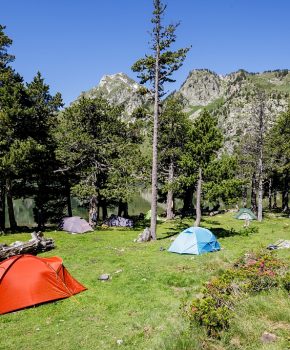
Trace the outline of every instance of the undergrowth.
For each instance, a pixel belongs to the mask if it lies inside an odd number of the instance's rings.
[[[209,337],[219,338],[221,331],[227,330],[230,326],[230,321],[233,316],[236,304],[245,297],[275,288],[283,288],[290,292],[290,274],[287,270],[287,265],[281,260],[276,257],[274,252],[263,251],[249,253],[244,255],[230,268],[222,271],[220,275],[211,279],[210,281],[205,283],[201,291],[203,295],[192,300],[189,306],[184,307],[186,317],[189,319],[191,325],[198,325],[204,327]]]

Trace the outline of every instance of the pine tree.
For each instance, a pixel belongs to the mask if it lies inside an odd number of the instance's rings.
[[[112,106],[102,98],[89,99],[81,98],[78,102],[69,107],[59,116],[57,129],[55,131],[55,137],[58,143],[57,156],[61,164],[61,170],[69,175],[73,173],[77,176],[77,180],[73,185],[72,191],[83,203],[89,207],[89,222],[94,225],[99,215],[99,208],[102,208],[103,220],[107,215],[107,206],[121,203],[126,204],[131,194],[136,190],[138,175],[138,166],[142,167],[142,158],[138,148],[139,136],[133,125],[127,124],[121,119],[123,109],[118,106]]]
[[[0,25],[0,171],[1,175],[0,188],[0,214],[1,218],[0,223],[2,231],[5,229],[5,197],[7,198],[7,202],[10,225],[10,229],[14,230],[18,227],[15,218],[13,206],[13,180],[20,177],[21,166],[27,166],[24,155],[29,155],[32,144],[31,140],[28,140],[26,134],[26,122],[28,117],[27,110],[27,98],[22,77],[13,70],[9,65],[14,60],[14,56],[6,52],[13,41],[5,35],[4,31],[5,27]]]
[[[63,215],[63,210],[67,200],[65,193],[65,178],[59,173],[54,173],[58,166],[55,155],[56,144],[52,136],[52,131],[57,121],[57,115],[59,108],[63,106],[60,92],[53,96],[50,93],[50,87],[45,82],[39,71],[30,84],[27,84],[27,93],[29,100],[29,118],[26,123],[27,133],[37,144],[37,150],[31,160],[31,166],[29,179],[35,203],[34,214],[39,229],[43,228],[48,219],[58,221]]]
[[[158,122],[161,106],[161,98],[165,95],[164,86],[165,82],[174,82],[171,76],[175,71],[179,69],[183,62],[189,49],[188,48],[180,49],[176,51],[172,51],[169,49],[176,40],[176,36],[175,32],[178,25],[173,24],[163,27],[163,16],[167,7],[159,0],[153,0],[154,11],[151,21],[153,24],[151,45],[152,54],[148,55],[144,58],[137,61],[132,67],[133,72],[138,72],[141,84],[145,84],[148,82],[152,84],[152,92],[154,96],[154,107],[152,153],[152,185],[151,222],[150,230],[152,238],[156,240],[157,206],[157,198],[158,180],[157,176],[158,156]]]
[[[279,178],[282,185],[282,211],[289,212],[289,183],[290,179],[289,175],[290,169],[290,108],[284,113],[280,115],[280,116],[268,134],[267,141],[267,152],[270,154],[272,163],[272,169],[274,173]]]
[[[201,219],[201,201],[203,177],[211,163],[216,157],[218,152],[222,145],[223,137],[217,125],[217,119],[211,116],[207,110],[204,110],[200,116],[195,120],[189,132],[188,141],[185,147],[185,152],[182,157],[181,164],[183,170],[183,174],[180,180],[186,183],[188,186],[193,184],[197,179],[196,202],[196,215],[195,226],[199,226]]]
[[[237,152],[239,155],[241,170],[245,178],[247,178],[249,183],[251,183],[251,204],[252,210],[256,212],[259,221],[262,221],[263,211],[263,201],[264,183],[266,175],[266,170],[265,141],[265,136],[268,126],[268,122],[265,110],[265,93],[262,91],[258,91],[256,95],[254,104],[252,110],[252,128],[251,133],[246,135],[242,138],[240,146]],[[257,194],[258,196],[258,202],[257,199]]]
[[[159,182],[163,184],[162,192],[166,192],[166,204],[167,202],[166,215],[166,219],[172,219],[174,214],[173,212],[174,204],[174,192],[176,192],[178,188],[177,180],[180,173],[178,163],[182,156],[187,139],[187,132],[190,127],[190,123],[188,117],[183,111],[183,106],[181,102],[178,98],[171,96],[166,101],[163,111],[160,116],[159,137],[158,149],[159,155]]]

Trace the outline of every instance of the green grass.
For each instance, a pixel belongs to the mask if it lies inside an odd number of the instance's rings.
[[[25,350],[60,349],[64,350],[85,349],[164,349],[168,350],[211,349],[286,349],[289,344],[290,304],[289,296],[279,290],[246,299],[238,305],[230,330],[219,340],[208,340],[202,330],[196,329],[189,332],[187,321],[183,318],[180,308],[183,302],[198,294],[203,283],[231,264],[240,256],[247,251],[264,247],[278,239],[289,239],[290,220],[286,218],[268,218],[262,223],[251,223],[259,228],[259,232],[249,237],[230,235],[231,229],[240,230],[244,222],[233,219],[233,214],[228,213],[205,219],[201,225],[211,229],[220,236],[219,241],[223,249],[219,252],[200,256],[190,256],[171,254],[159,248],[168,248],[171,242],[168,236],[179,231],[193,221],[187,220],[159,224],[158,231],[159,240],[144,244],[139,244],[132,242],[141,230],[117,230],[98,231],[82,235],[70,235],[64,232],[48,231],[45,236],[55,238],[57,248],[40,256],[62,256],[65,265],[73,276],[89,289],[71,298],[0,316],[0,349],[21,349]],[[278,342],[263,347],[259,339],[264,331],[274,332],[278,337]],[[0,243],[29,239],[29,234],[14,234],[0,237]],[[277,255],[290,263],[289,250],[279,250]],[[102,282],[97,279],[101,273],[109,273],[112,278],[109,282]],[[121,345],[116,344],[118,339],[123,341]]]

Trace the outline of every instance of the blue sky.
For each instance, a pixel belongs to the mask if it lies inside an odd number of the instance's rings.
[[[60,91],[66,104],[72,102],[80,93],[96,85],[103,75],[124,72],[133,78],[137,78],[130,70],[131,65],[148,51],[149,33],[151,26],[152,0],[146,0],[10,0],[0,0],[0,23],[7,26],[6,32],[13,40],[13,45],[9,51],[17,56],[13,67],[29,82],[38,70],[43,74],[53,93]],[[167,0],[168,7],[165,18],[165,23],[181,21],[177,34],[176,47],[192,46],[184,65],[175,75],[176,83],[169,85],[169,90],[178,89],[190,71],[196,68],[208,68],[220,74],[225,74],[242,68],[254,72],[281,68],[290,68],[290,0]]]

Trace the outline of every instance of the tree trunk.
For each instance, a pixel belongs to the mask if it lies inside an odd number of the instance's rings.
[[[257,217],[259,222],[261,222],[263,218],[263,193],[264,185],[263,181],[264,175],[264,139],[265,125],[265,121],[264,108],[265,110],[264,102],[265,98],[264,94],[260,93],[259,96],[259,113],[258,118],[259,116],[258,137],[258,163],[258,210]]]
[[[200,225],[201,219],[201,201],[202,183],[202,170],[203,169],[199,168],[199,174],[197,187],[196,198],[196,219],[194,225],[196,227],[198,227]]]
[[[166,219],[170,220],[172,219],[174,215],[173,211],[174,203],[173,192],[172,188],[171,188],[174,176],[174,171],[173,162],[171,161],[170,163],[168,177],[168,181],[169,189],[167,193],[167,207],[166,211],[167,215],[166,214]]]
[[[121,200],[119,201],[118,210],[118,216],[122,216],[126,218],[128,217],[128,202],[124,202]]]
[[[268,196],[268,208],[271,212],[272,208],[272,194],[273,196],[272,191],[272,178],[270,178],[269,181]]]
[[[284,186],[282,196],[282,211],[284,212],[288,212],[289,210],[289,176],[288,171],[286,171],[284,179]]]
[[[92,196],[89,203],[89,223],[92,227],[96,226],[99,217],[98,214],[98,209],[97,211],[98,203],[97,198],[96,196]]]
[[[251,208],[256,214],[257,212],[257,196],[256,179],[256,175],[254,172],[252,176],[251,194]]]
[[[103,200],[101,204],[102,210],[102,218],[103,220],[107,219],[108,215],[107,206],[106,200]]]
[[[12,187],[12,183],[10,179],[7,179],[6,182],[6,189],[7,203],[8,213],[10,225],[10,229],[14,232],[17,228],[17,223],[15,217],[13,204]]]
[[[277,190],[278,189],[274,188],[273,195],[273,207],[271,208],[276,209],[278,208],[277,203]]]
[[[246,208],[247,206],[247,187],[245,187],[243,188],[242,197],[242,202],[243,208]]]
[[[192,205],[193,199],[193,194],[194,192],[192,187],[191,187],[187,189],[186,190],[183,198],[183,202],[182,215],[185,216],[188,214],[191,214],[193,211],[193,203]]]
[[[156,241],[157,235],[156,236],[157,217],[157,188],[158,184],[157,177],[158,153],[158,123],[160,103],[159,89],[160,67],[160,23],[161,19],[159,14],[156,14],[155,31],[155,67],[154,92],[154,111],[153,132],[152,163],[152,191],[151,214],[151,221],[150,228],[152,239]]]
[[[71,198],[71,190],[68,176],[66,176],[65,183],[66,200],[67,204],[67,213],[69,217],[72,217],[72,213]]]
[[[263,198],[263,167],[262,158],[260,158],[259,161],[259,167],[258,186],[258,213],[257,218],[259,222],[261,222],[263,218],[263,202],[262,204]]]
[[[5,186],[1,184],[0,185],[0,231],[5,231],[5,197],[6,199],[5,192]]]

